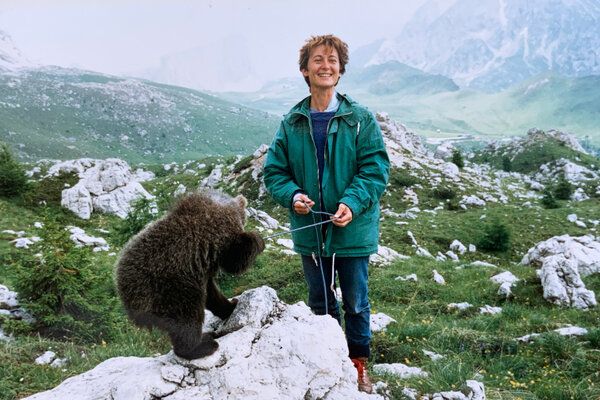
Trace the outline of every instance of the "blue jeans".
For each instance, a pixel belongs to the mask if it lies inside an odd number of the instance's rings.
[[[369,344],[371,336],[370,327],[370,304],[368,298],[368,288],[367,284],[369,256],[363,257],[336,257],[334,261],[334,267],[338,277],[342,294],[346,336],[351,358],[364,357],[369,357]],[[318,315],[325,315],[327,305],[327,313],[336,319],[341,324],[340,308],[334,294],[330,288],[332,277],[332,257],[322,257],[323,274],[321,273],[321,269],[318,265],[319,259],[315,262],[311,256],[302,256],[303,273],[309,287],[309,296],[308,303],[312,311]],[[325,280],[325,292],[323,282],[323,275]]]

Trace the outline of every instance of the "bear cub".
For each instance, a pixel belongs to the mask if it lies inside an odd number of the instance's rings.
[[[202,329],[206,308],[222,319],[229,318],[238,301],[229,301],[221,292],[214,279],[219,269],[235,274],[243,273],[252,265],[257,255],[264,250],[264,241],[257,232],[247,232],[243,230],[246,220],[246,199],[240,195],[234,198],[216,191],[189,194],[179,200],[167,215],[152,223],[131,239],[124,248],[117,262],[115,280],[117,292],[128,315],[137,326],[151,328],[155,327],[167,332],[176,355],[186,359],[194,359],[207,356],[215,352],[219,346],[211,334],[203,334]]]

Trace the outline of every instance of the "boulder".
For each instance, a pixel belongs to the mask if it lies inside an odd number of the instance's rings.
[[[278,221],[270,216],[265,212],[251,207],[247,207],[246,212],[247,216],[252,217],[258,221],[264,228],[269,229],[277,229],[281,226]]]
[[[373,371],[379,374],[388,374],[396,376],[402,379],[406,379],[414,377],[427,377],[428,373],[417,367],[410,367],[402,363],[387,364],[381,363],[383,364],[377,364],[373,366]]]
[[[54,389],[31,396],[29,400],[98,399],[128,400],[158,398],[165,400],[204,399],[343,399],[381,399],[380,395],[369,395],[358,392],[356,370],[347,356],[348,350],[344,334],[338,323],[329,316],[315,316],[303,302],[292,305],[281,303],[273,289],[264,286],[241,294],[238,305],[229,319],[223,322],[216,317],[207,318],[206,326],[218,334],[219,349],[213,355],[195,360],[180,359],[173,352],[157,357],[116,357],[103,362],[90,371],[66,380]]]
[[[545,258],[550,256],[561,255],[576,262],[578,272],[582,276],[587,276],[591,274],[600,272],[600,241],[592,235],[587,235],[575,237],[565,234],[565,235],[553,237],[545,241],[538,243],[525,254],[520,263],[522,265],[530,265],[538,268],[542,267]]]
[[[383,313],[370,314],[370,323],[371,331],[374,332],[383,331],[387,331],[387,325],[393,322],[397,322],[396,320]]]
[[[568,258],[561,254],[545,257],[542,267],[538,272],[543,288],[543,297],[554,304],[568,306],[572,306],[581,309],[586,309],[596,306],[597,304],[594,292],[586,289],[584,284],[581,279],[578,269],[576,261]]]
[[[534,178],[537,182],[550,183],[556,182],[559,178],[563,177],[572,184],[576,184],[583,182],[600,179],[600,176],[595,172],[583,166],[574,163],[567,159],[561,158],[561,159],[549,162],[540,166],[539,171]]]
[[[152,179],[154,175],[148,172],[144,172],[139,169],[133,174],[130,167],[125,161],[118,159],[97,160],[89,159],[80,159],[60,162],[50,167],[48,175],[57,175],[62,172],[73,172],[77,174],[80,180],[77,184],[62,191],[61,205],[67,208],[83,219],[89,219],[93,211],[117,215],[121,218],[125,218],[133,201],[141,197],[154,198],[138,183],[144,180]]]
[[[435,152],[434,154],[434,158],[443,159],[448,159],[452,157],[453,153],[457,149],[451,142],[447,141],[448,142],[444,142],[437,147]]]
[[[457,252],[462,255],[463,254],[467,251],[467,249],[459,240],[455,240],[450,244],[449,248],[452,250]]]
[[[402,259],[408,259],[411,257],[400,254],[394,250],[390,248],[384,246],[378,245],[378,249],[377,253],[370,256],[370,262],[374,264],[384,265],[388,265],[397,260]]]
[[[473,380],[467,380],[465,384],[465,388],[460,391],[452,391],[436,393],[432,394],[431,400],[486,400],[484,385],[483,383]]]
[[[223,165],[218,165],[213,168],[213,169],[207,178],[206,178],[202,181],[200,186],[203,188],[213,188],[219,183],[223,180],[223,178],[222,169]]]

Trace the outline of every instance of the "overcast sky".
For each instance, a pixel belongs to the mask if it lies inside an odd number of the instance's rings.
[[[236,34],[244,34],[255,70],[259,69],[262,76],[270,74],[274,77],[289,76],[297,73],[297,56],[299,48],[310,35],[332,33],[339,36],[348,43],[352,51],[379,38],[395,36],[412,14],[425,0],[329,0],[325,1],[305,0],[55,0],[0,0],[0,29],[11,35],[16,45],[28,59],[37,63],[83,68],[111,74],[125,74],[157,66],[162,56],[210,44]]]

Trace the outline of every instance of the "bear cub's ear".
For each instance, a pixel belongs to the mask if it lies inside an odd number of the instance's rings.
[[[245,197],[242,195],[238,195],[234,200],[237,202],[242,209],[245,209],[247,205],[247,201]]]

